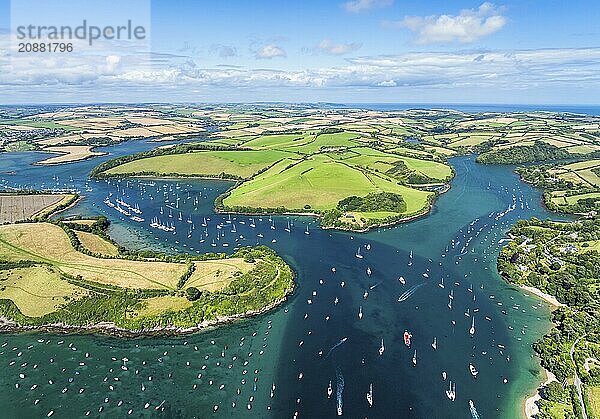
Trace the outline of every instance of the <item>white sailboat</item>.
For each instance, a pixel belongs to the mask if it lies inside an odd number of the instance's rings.
[[[475,331],[474,316],[472,318],[472,323],[471,327],[469,331],[470,335],[474,335]]]
[[[384,344],[384,340],[382,337],[381,341],[381,345],[379,349],[379,355],[381,356],[384,352],[385,349]]]
[[[415,348],[414,354],[412,360],[414,366],[418,365],[417,364],[417,351]]]
[[[363,259],[363,255],[360,252],[360,247],[358,247],[356,254],[355,253],[356,258]]]
[[[366,393],[366,399],[369,405],[369,407],[372,407],[373,405],[373,387],[372,382],[369,387],[369,392]]]
[[[437,350],[437,339],[435,336],[434,339],[431,345],[434,350]]]
[[[327,390],[327,398],[331,398],[333,390],[332,387],[332,382],[330,379],[329,384]]]
[[[478,374],[478,371],[473,364],[470,363],[469,365],[469,369],[471,374],[475,379]]]
[[[358,317],[360,319],[362,319],[363,315],[362,310],[362,306],[359,306],[359,310]]]

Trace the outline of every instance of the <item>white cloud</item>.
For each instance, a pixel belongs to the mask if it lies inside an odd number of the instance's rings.
[[[336,44],[328,39],[324,39],[317,45],[316,50],[327,54],[336,55],[342,55],[358,50],[363,45],[360,43],[344,43]]]
[[[371,9],[385,7],[393,4],[393,0],[353,0],[345,2],[341,6],[347,11],[351,13],[357,13]]]
[[[494,33],[498,31],[506,24],[507,20],[501,13],[502,11],[491,3],[485,2],[476,9],[462,9],[458,15],[435,15],[423,17],[415,16],[407,16],[403,19],[399,21],[389,22],[384,22],[385,26],[406,28],[412,31],[416,36],[416,42],[422,44],[456,42],[469,43]]]
[[[276,45],[272,44],[268,44],[258,48],[255,52],[255,58],[260,59],[269,59],[277,57],[285,57],[286,55],[285,51],[280,47]]]
[[[307,98],[317,91],[322,92],[319,100],[329,100],[338,92],[383,92],[392,91],[412,92],[413,97],[423,97],[428,92],[457,91],[456,101],[478,92],[492,92],[483,99],[491,101],[503,92],[535,91],[550,97],[550,92],[564,92],[566,100],[573,91],[585,92],[590,98],[600,92],[600,48],[574,48],[498,51],[420,52],[395,55],[383,55],[346,58],[343,64],[334,66],[308,66],[292,69],[276,68],[274,60],[272,68],[259,68],[232,66],[204,67],[201,61],[179,55],[151,53],[147,56],[124,48],[108,54],[79,54],[46,55],[42,66],[39,55],[24,55],[0,56],[0,91],[6,92],[2,98],[4,103],[30,100],[55,101],[64,100],[67,91],[74,101],[113,100],[115,94],[135,100],[198,100],[194,92],[220,92],[224,95],[237,95],[238,100],[244,100],[244,92],[281,92],[279,98],[285,98],[285,92],[303,91]],[[275,43],[267,43],[275,48],[262,51],[267,56],[278,56]],[[442,93],[430,93],[431,98]],[[259,48],[251,50],[259,53]]]

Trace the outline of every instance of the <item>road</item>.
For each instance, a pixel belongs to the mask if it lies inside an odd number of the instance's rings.
[[[577,338],[573,344],[570,350],[570,358],[573,363],[574,367],[574,383],[577,389],[579,401],[581,407],[582,415],[584,419],[588,419],[586,412],[584,400],[583,401],[582,385],[581,381],[578,376],[577,371],[577,367],[574,360],[574,353],[575,347],[578,342],[584,336]]]

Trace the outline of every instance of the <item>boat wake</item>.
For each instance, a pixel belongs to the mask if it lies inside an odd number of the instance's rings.
[[[327,354],[324,358],[325,359],[327,359],[332,352],[338,347],[347,341],[347,337],[345,337],[340,340],[340,341],[330,348],[330,349]]]
[[[340,416],[342,415],[343,400],[344,380],[343,376],[339,367],[336,370],[337,384],[336,388],[337,404],[337,415]]]
[[[398,302],[402,302],[410,298],[417,290],[419,288],[427,284],[423,283],[421,283],[413,286],[398,297]]]

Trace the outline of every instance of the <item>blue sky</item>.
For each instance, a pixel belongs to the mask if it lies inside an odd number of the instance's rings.
[[[190,1],[143,1],[129,8],[114,0],[98,2],[113,13],[85,10],[83,17],[107,24],[120,24],[122,19],[140,20],[149,28],[150,40],[142,45],[107,41],[92,49],[59,56],[15,53],[9,38],[18,17],[8,0],[0,0],[0,103],[72,102],[230,102],[273,101],[336,102],[595,104],[600,104],[600,3],[593,1],[547,1],[511,0],[494,2],[470,1],[345,0],[337,1]],[[26,10],[32,3],[25,0],[14,0],[12,5]],[[65,22],[47,22],[49,14],[42,11],[38,17],[45,24],[61,25]],[[65,0],[43,1],[45,7],[54,7]],[[120,12],[114,13],[114,4],[119,4]],[[70,17],[77,21],[81,16],[74,13]]]

